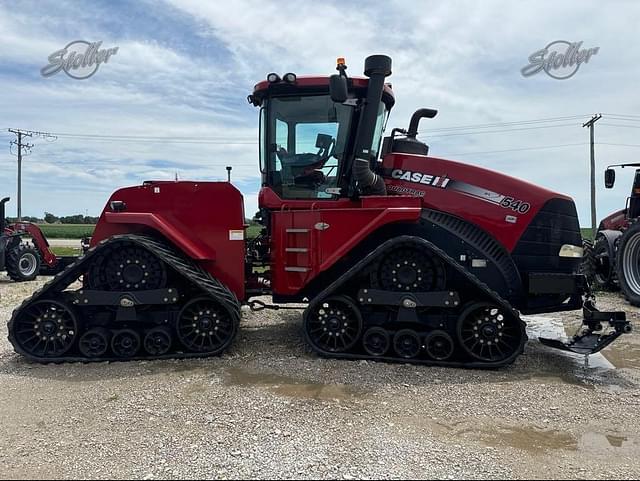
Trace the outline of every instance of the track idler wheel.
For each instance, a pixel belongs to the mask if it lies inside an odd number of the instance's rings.
[[[393,251],[382,259],[377,272],[372,279],[372,285],[386,290],[399,291],[418,291],[422,292],[443,290],[446,284],[446,278],[444,266],[442,262],[425,251],[414,247],[404,247]]]
[[[505,312],[501,307],[488,303],[476,303],[465,309],[458,319],[457,330],[459,341],[465,352],[473,358],[487,363],[501,363],[516,356],[521,352],[526,336],[522,323],[510,313]]]
[[[393,341],[394,349],[398,356],[405,359],[412,359],[417,357],[420,353],[422,345],[420,338],[416,331],[409,329],[402,329],[395,334]]]
[[[444,361],[448,359],[453,355],[455,348],[454,342],[450,335],[444,331],[436,330],[427,335],[424,340],[425,350],[428,356],[433,359],[439,361]]]
[[[15,344],[27,354],[35,357],[48,358],[54,358],[62,356],[71,349],[77,339],[77,322],[73,311],[65,303],[52,300],[39,300],[28,306],[15,321],[13,332]]]
[[[380,327],[371,327],[364,333],[362,343],[365,351],[372,356],[383,356],[389,350],[391,343],[391,339],[389,333],[384,329]]]
[[[154,254],[140,246],[127,244],[112,247],[106,254],[101,263],[95,265],[88,274],[89,283],[92,288],[114,291],[125,290],[147,290],[163,288],[166,284],[167,276],[165,264]]]
[[[111,338],[111,334],[109,330],[102,328],[94,328],[82,335],[79,341],[79,349],[83,356],[90,358],[98,358],[105,355],[110,345]]]
[[[183,307],[178,316],[177,330],[178,338],[187,350],[192,352],[216,354],[226,349],[232,342],[236,334],[237,326],[227,310],[215,299],[203,297],[192,300]]]
[[[170,331],[167,329],[162,327],[158,327],[150,330],[145,336],[143,343],[145,351],[152,356],[162,356],[170,351],[173,341]]]
[[[140,337],[137,332],[131,329],[125,329],[114,332],[111,342],[111,347],[114,355],[120,358],[131,358],[135,356],[139,350],[141,346]]]
[[[330,297],[313,307],[306,310],[304,316],[304,329],[308,341],[315,350],[336,353],[346,353],[359,341],[362,331],[363,321],[359,310],[355,303],[347,296]]]

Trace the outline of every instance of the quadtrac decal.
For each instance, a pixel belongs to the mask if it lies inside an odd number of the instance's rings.
[[[529,211],[531,207],[530,203],[516,198],[491,191],[478,186],[459,181],[453,180],[446,176],[437,176],[420,172],[407,171],[400,169],[395,169],[391,171],[391,178],[422,185],[456,191],[460,193],[513,211],[517,213],[524,214]],[[421,191],[416,191],[407,187],[390,185],[388,189],[397,193],[415,195],[424,197],[424,193],[420,194],[416,193]]]

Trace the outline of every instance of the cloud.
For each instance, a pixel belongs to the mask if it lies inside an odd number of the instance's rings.
[[[269,71],[332,74],[334,57],[346,56],[350,75],[361,75],[363,58],[372,53],[388,53],[394,60],[393,86],[398,100],[388,126],[406,126],[411,113],[420,106],[438,108],[439,116],[421,123],[421,137],[429,142],[433,156],[452,157],[508,173],[576,197],[583,225],[588,223],[588,132],[580,126],[593,112],[639,113],[640,107],[632,60],[640,51],[635,38],[640,6],[629,2],[616,9],[605,9],[600,2],[583,1],[578,10],[571,2],[408,2],[399,0],[367,3],[367,8],[356,2],[296,3],[294,9],[273,1],[198,2],[194,0],[170,0],[163,3],[59,2],[4,3],[0,5],[0,92],[0,128],[16,127],[65,133],[148,136],[147,140],[62,137],[50,144],[39,138],[24,168],[24,213],[41,214],[45,208],[60,214],[74,214],[80,204],[96,215],[112,190],[153,177],[205,179],[226,179],[225,165],[234,165],[233,178],[243,189],[248,216],[255,210],[260,182],[257,166],[257,112],[244,101],[254,84]],[[599,46],[601,51],[569,81],[555,81],[542,74],[525,80],[519,73],[530,54],[555,39],[584,40],[584,47]],[[45,80],[38,74],[50,53],[79,38],[119,47],[119,52],[88,81],[74,81],[62,74]],[[443,127],[564,116],[585,115],[555,128],[439,137],[432,130]],[[623,204],[633,172],[624,171],[614,191],[598,190],[600,217]],[[605,163],[633,160],[637,148],[598,144],[598,182]],[[600,142],[636,144],[635,129],[604,125],[604,120],[595,128]],[[3,191],[15,192],[15,162],[7,150],[1,155],[0,176]],[[208,138],[208,143],[168,143],[178,137]],[[580,145],[537,150],[512,150],[566,144]],[[9,142],[10,136],[0,134],[0,142]]]

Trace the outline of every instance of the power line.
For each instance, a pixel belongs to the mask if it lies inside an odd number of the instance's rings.
[[[9,145],[10,151],[13,155],[12,146],[16,145],[18,149],[17,153],[18,167],[17,190],[17,215],[18,221],[21,221],[22,204],[21,203],[22,191],[21,187],[23,150],[28,156],[35,144],[24,143],[22,138],[27,137],[33,138],[34,136],[46,139],[50,138],[54,140],[57,138],[53,135],[46,132],[10,128],[6,130],[16,136],[16,140],[12,140]]]
[[[514,152],[519,151],[538,150],[556,148],[560,148],[572,146],[579,146],[588,145],[585,143],[571,143],[567,144],[562,144],[543,146],[536,146],[519,148],[498,150],[486,151],[466,152],[446,154],[449,156],[474,155],[482,154],[495,153]]]
[[[429,135],[430,138],[436,138],[454,136],[476,135],[508,132],[530,130],[544,129],[570,126],[574,127],[579,124],[569,123],[564,124],[550,125],[516,128],[485,131],[469,132],[464,132],[441,134]],[[427,131],[423,131],[423,133],[427,133]]]
[[[640,125],[630,125],[620,124],[616,124],[604,122],[599,125],[615,126],[617,127],[636,128],[640,128]]]

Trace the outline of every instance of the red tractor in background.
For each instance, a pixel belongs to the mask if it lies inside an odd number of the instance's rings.
[[[592,245],[587,247],[583,264],[583,271],[593,286],[598,289],[607,290],[621,290],[631,305],[640,306],[640,225],[638,221],[640,217],[640,169],[636,169],[632,188],[624,209],[614,212],[601,221]],[[608,166],[605,172],[605,188],[613,188],[615,181],[615,168],[640,167],[640,163],[627,163]]]
[[[7,223],[5,216],[5,205],[11,199],[7,197],[0,201],[0,271],[6,270],[9,277],[17,282],[34,280],[39,274],[56,274],[77,259],[73,256],[58,257],[51,250],[48,242],[41,230],[36,224],[28,222]],[[25,242],[24,237],[31,238],[32,243]]]
[[[277,303],[306,303],[302,330],[313,351],[327,357],[408,362],[440,366],[497,367],[512,363],[523,351],[527,336],[520,312],[527,314],[584,309],[583,328],[568,341],[544,340],[547,345],[583,354],[597,352],[631,329],[624,312],[598,312],[580,269],[582,242],[575,205],[569,197],[481,167],[429,156],[429,147],[417,139],[419,120],[436,116],[436,110],[420,109],[412,116],[408,130],[395,129],[382,141],[382,134],[395,97],[386,79],[391,73],[391,58],[377,54],[365,60],[365,77],[347,77],[345,61],[339,58],[336,75],[307,77],[269,74],[247,98],[260,112],[259,146],[262,181],[257,220],[264,226],[259,237],[246,242],[242,194],[229,182],[153,181],[115,191],[106,204],[86,253],[15,310],[8,324],[9,338],[17,352],[37,362],[88,361],[198,357],[220,354],[232,344],[239,327],[242,303],[255,309],[272,307],[253,297],[268,295]]]

